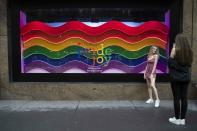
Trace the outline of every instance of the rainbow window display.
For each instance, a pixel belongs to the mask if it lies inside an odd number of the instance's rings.
[[[125,22],[112,20],[105,22],[91,22],[71,21],[63,23],[59,22],[50,23],[46,23],[39,21],[32,21],[26,24],[25,14],[21,12],[20,16],[21,58],[21,69],[22,73],[142,73],[145,69],[147,58],[147,53],[149,52],[149,48],[153,45],[159,47],[160,56],[157,67],[157,73],[167,73],[167,59],[169,47],[168,43],[169,27],[167,22],[156,21],[138,22]]]

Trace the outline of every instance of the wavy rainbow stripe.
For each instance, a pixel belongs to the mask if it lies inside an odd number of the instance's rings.
[[[165,49],[166,46],[164,41],[159,40],[161,39],[153,38],[146,38],[142,40],[135,43],[130,43],[119,38],[108,38],[102,41],[103,42],[95,43],[91,43],[87,41],[80,38],[70,38],[59,43],[53,43],[44,39],[40,38],[34,38],[24,43],[23,46],[24,50],[25,50],[31,47],[36,46],[42,46],[48,49],[53,51],[57,51],[61,50],[70,46],[77,45],[79,45],[83,47],[88,49],[92,49],[99,50],[101,47],[102,44],[104,48],[109,46],[116,45],[129,50],[132,51],[138,50],[145,46],[147,46],[154,45]]]
[[[27,49],[23,51],[24,58],[26,58],[32,55],[37,54],[41,54],[47,56],[48,58],[55,59],[60,59],[67,56],[71,54],[84,54],[82,55],[88,58],[92,58],[92,51],[88,51],[87,49],[80,46],[70,46],[61,50],[57,51],[52,51],[44,47],[40,46],[34,46],[32,47]],[[124,57],[130,59],[136,59],[141,57],[148,54],[146,53],[148,52],[150,47],[149,46],[145,46],[145,47],[139,50],[131,51],[129,51],[119,46],[116,46],[112,45],[114,46],[109,46],[105,48],[104,47],[104,52],[108,49],[114,50],[112,52],[112,54],[116,54]],[[166,52],[161,48],[159,48],[161,57],[166,57]],[[96,54],[97,57],[100,55]]]
[[[72,21],[68,22],[61,26],[57,27],[51,27],[44,23],[37,21],[33,21],[28,24],[21,29],[21,35],[24,35],[29,32],[35,30],[39,30],[47,34],[54,35],[59,35],[64,33],[65,32],[73,30],[78,30],[90,35],[96,36],[104,33],[105,32],[112,30],[117,30],[125,33],[129,35],[138,35],[149,30],[155,30],[168,34],[168,29],[165,25],[160,22],[156,21],[152,21],[146,22],[144,24],[137,27],[131,27],[118,21],[110,21],[100,26],[96,27],[90,27],[79,21]]]
[[[75,37],[84,39],[92,43],[97,43],[104,40],[105,39],[111,37],[119,38],[123,39],[128,42],[134,43],[135,42],[140,41],[143,39],[148,37],[161,39],[162,40],[166,42],[167,40],[167,36],[166,34],[156,30],[149,30],[138,35],[130,35],[126,34],[123,32],[116,30],[110,30],[101,34],[96,36],[85,34],[84,32],[77,30],[73,30],[62,33],[64,34],[58,35],[50,35],[43,32],[39,30],[32,30],[32,31],[27,33],[23,36],[22,37],[23,42],[25,42],[29,40],[30,39],[37,38],[41,38],[45,39],[54,43],[58,43],[65,40],[66,39],[68,39],[72,37]]]
[[[35,69],[41,69],[51,73],[63,73],[73,69],[78,69],[84,72],[88,73],[89,68],[95,67],[100,69],[100,73],[109,72],[114,69],[119,70],[125,73],[138,73],[142,72],[145,68],[146,64],[146,59],[150,46],[154,45],[159,47],[160,53],[160,58],[158,62],[157,70],[162,72],[166,72],[166,51],[168,40],[168,30],[167,26],[157,21],[150,21],[143,24],[137,27],[131,27],[122,23],[118,21],[109,21],[104,24],[97,27],[91,27],[86,25],[79,21],[74,21],[68,22],[61,26],[57,27],[51,27],[44,23],[36,21],[32,21],[34,22],[29,23],[21,28],[21,35],[24,66],[24,73],[30,72]],[[96,53],[102,49],[105,53],[107,50],[111,50],[110,55],[106,55],[101,57],[109,57],[108,62],[105,58],[102,63],[95,63],[95,59],[101,56]]]
[[[71,61],[63,65],[59,66],[53,66],[45,62],[41,61],[35,61],[27,65],[25,65],[25,72],[28,72],[34,69],[40,68],[47,71],[51,73],[60,73],[65,72],[73,68],[77,68],[82,70],[87,73],[87,71],[89,67],[90,66],[85,63],[75,60],[76,61]],[[121,61],[110,61],[107,65],[101,66],[98,67],[102,68],[102,72],[113,68],[118,69],[126,73],[137,73],[141,72],[145,69],[146,63],[146,62],[139,64],[141,65],[135,66],[129,66],[125,64],[120,62]],[[159,62],[158,64],[158,68],[156,68],[162,72],[164,72],[165,71],[166,65],[162,63]],[[77,73],[76,71],[75,73]]]

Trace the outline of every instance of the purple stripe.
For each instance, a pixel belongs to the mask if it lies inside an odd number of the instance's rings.
[[[74,68],[78,68],[83,70],[87,72],[87,71],[90,66],[78,61],[72,61],[61,66],[53,66],[48,64],[41,61],[35,61],[27,65],[25,65],[24,70],[26,72],[27,72],[31,70],[36,68],[40,68],[45,70],[51,73],[62,73],[70,69]],[[146,62],[138,66],[134,67],[130,67],[118,61],[111,61],[108,65],[102,66],[96,66],[101,68],[103,72],[104,71],[113,68],[119,69],[125,72],[130,73],[138,73],[144,70],[146,65]],[[159,62],[157,66],[157,69],[161,70],[162,72],[166,72],[166,65],[162,64],[164,63]]]

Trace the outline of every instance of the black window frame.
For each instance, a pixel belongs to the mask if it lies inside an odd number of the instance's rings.
[[[19,18],[20,10],[22,9],[29,8],[27,9],[51,8],[52,6],[56,6],[56,9],[62,7],[61,0],[55,0],[61,4],[55,4],[49,1],[48,5],[44,3],[46,1],[38,0],[33,0],[23,1],[21,0],[17,1],[11,0],[7,0],[7,16],[8,38],[8,51],[9,73],[9,78],[10,82],[146,82],[143,78],[143,74],[93,74],[89,73],[85,74],[79,74],[75,73],[73,74],[53,73],[49,74],[35,73],[37,74],[29,73],[21,73],[21,62],[20,45],[20,37]],[[89,8],[117,8],[115,7],[123,8],[127,8],[138,7],[146,9],[152,8],[156,9],[162,7],[170,10],[170,31],[169,36],[170,50],[171,50],[174,39],[177,33],[182,32],[183,5],[183,0],[147,0],[135,0],[131,1],[127,0],[116,1],[112,5],[110,1],[103,1],[99,0],[99,1],[80,2],[72,1],[67,3],[67,8],[84,8],[82,7]],[[157,74],[157,82],[169,82],[169,74]]]

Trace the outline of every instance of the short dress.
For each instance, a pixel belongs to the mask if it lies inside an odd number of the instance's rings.
[[[147,64],[147,68],[145,74],[145,79],[149,78],[150,79],[153,68],[154,67],[155,57],[151,59],[148,59]],[[156,68],[155,71],[153,72],[153,76],[155,79],[156,75]]]

